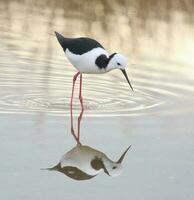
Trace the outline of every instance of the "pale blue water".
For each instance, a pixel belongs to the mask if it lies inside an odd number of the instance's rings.
[[[71,200],[76,199],[127,199],[150,200],[193,199],[194,192],[194,160],[193,156],[194,148],[193,123],[194,119],[194,78],[193,47],[192,6],[185,0],[188,9],[183,10],[184,6],[172,4],[170,11],[161,6],[152,7],[153,1],[149,1],[144,5],[141,0],[134,4],[125,2],[121,4],[116,1],[109,3],[92,1],[90,3],[51,1],[0,1],[0,149],[1,154],[0,177],[0,199],[8,200],[13,199],[59,199],[63,198]],[[85,110],[81,130],[81,142],[104,152],[113,160],[117,160],[127,146],[132,145],[124,161],[124,170],[121,176],[112,178],[103,173],[88,181],[77,182],[59,173],[47,171],[41,171],[40,168],[50,167],[56,164],[64,153],[71,149],[75,144],[70,132],[69,100],[71,93],[72,76],[76,72],[64,57],[63,53],[54,36],[49,34],[56,30],[68,36],[88,36],[98,39],[111,52],[122,52],[130,58],[128,72],[135,92],[132,92],[120,72],[115,71],[104,75],[84,75],[83,91]],[[75,116],[79,115],[79,105],[76,99],[74,109]]]
[[[78,199],[81,194],[83,199],[87,199],[92,198],[97,199],[101,198],[114,199],[121,197],[124,199],[132,198],[139,199],[168,199],[172,198],[185,199],[192,199],[193,193],[193,135],[189,129],[183,131],[174,125],[170,124],[169,119],[155,126],[156,119],[150,118],[144,122],[137,122],[133,120],[130,123],[125,119],[119,121],[115,118],[106,119],[106,124],[102,118],[91,118],[83,122],[82,133],[83,143],[88,144],[107,153],[111,158],[116,160],[125,147],[132,143],[132,147],[127,156],[124,162],[124,170],[121,176],[113,178],[109,177],[105,174],[101,174],[93,179],[86,181],[78,182],[56,172],[42,171],[38,169],[44,167],[52,166],[57,163],[62,155],[74,145],[73,141],[67,129],[69,122],[65,119],[65,127],[63,118],[45,117],[41,127],[36,124],[37,118],[23,115],[15,116],[8,116],[4,115],[0,120],[4,124],[1,128],[1,186],[1,199],[44,199],[61,198]],[[166,127],[171,127],[168,132],[166,132]],[[177,131],[172,131],[176,128]]]

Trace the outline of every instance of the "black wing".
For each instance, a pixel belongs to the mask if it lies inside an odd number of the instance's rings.
[[[60,163],[55,166],[51,168],[46,168],[42,170],[45,170],[56,171],[60,172],[69,177],[76,180],[87,180],[95,177],[95,175],[90,175],[84,172],[76,167],[70,166],[66,166],[62,168],[60,164]]]
[[[73,179],[78,180],[87,180],[95,177],[95,175],[93,176],[86,173],[76,167],[71,166],[67,166],[62,168],[58,171]]]
[[[75,38],[65,38],[60,34],[56,32],[55,33],[57,38],[64,51],[68,48],[72,53],[79,55],[81,55],[95,48],[100,47],[104,49],[104,48],[100,43],[93,39],[85,37]]]

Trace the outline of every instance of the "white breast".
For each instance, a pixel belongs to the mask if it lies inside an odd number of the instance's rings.
[[[97,57],[101,55],[101,54],[105,54],[107,57],[109,56],[107,52],[102,48],[98,47],[99,48],[95,48],[88,52],[81,55],[74,54],[67,49],[66,49],[65,53],[68,59],[75,68],[79,71],[83,73],[104,73],[107,71],[104,69],[99,69],[95,63]]]

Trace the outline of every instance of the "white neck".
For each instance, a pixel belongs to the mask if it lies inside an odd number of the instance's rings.
[[[114,66],[114,61],[111,59],[108,64],[106,68],[107,71],[111,71],[112,70],[117,68]]]

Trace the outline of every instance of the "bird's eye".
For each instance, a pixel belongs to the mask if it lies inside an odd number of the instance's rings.
[[[119,63],[117,63],[117,65],[122,65]]]
[[[118,167],[114,166],[113,165],[112,169],[116,169]]]

